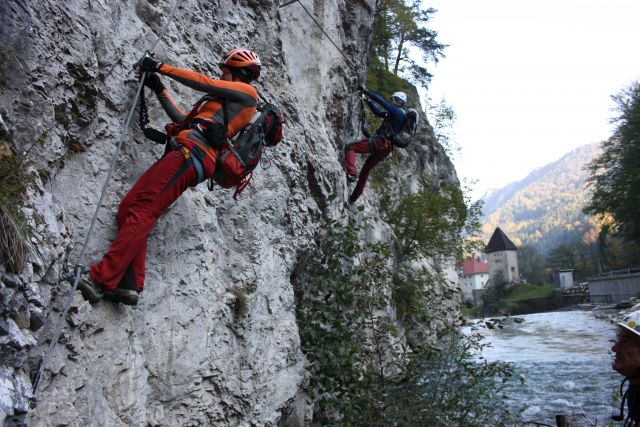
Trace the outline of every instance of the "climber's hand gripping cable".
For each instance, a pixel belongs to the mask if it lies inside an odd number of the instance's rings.
[[[138,61],[134,64],[133,68],[138,69],[143,72],[157,72],[161,66],[163,62],[158,61],[153,58],[154,54],[153,52],[146,51],[144,56]]]

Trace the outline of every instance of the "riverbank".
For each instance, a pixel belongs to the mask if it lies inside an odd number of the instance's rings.
[[[538,285],[526,284],[517,284],[505,289],[501,292],[497,291],[485,293],[483,304],[478,306],[464,308],[462,312],[471,317],[510,315],[519,315],[546,312],[550,312],[580,305],[588,302],[588,295],[580,294],[566,294],[559,291],[551,284]]]

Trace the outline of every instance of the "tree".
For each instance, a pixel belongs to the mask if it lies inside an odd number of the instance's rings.
[[[616,95],[611,98],[616,102],[618,115],[611,121],[617,125],[614,133],[608,140],[603,143],[603,152],[589,164],[590,176],[587,181],[593,192],[591,199],[584,209],[584,213],[591,213],[603,217],[610,215],[612,220],[605,232],[610,231],[623,237],[628,240],[640,243],[640,181],[640,82],[636,81]]]
[[[528,283],[539,284],[543,284],[545,279],[544,264],[544,259],[533,246],[527,245],[523,245],[518,250],[518,258],[519,270],[527,279]]]
[[[408,3],[404,0],[382,0],[377,13],[374,25],[374,32],[371,48],[372,68],[382,68],[397,78],[400,72],[422,86],[427,86],[432,76],[423,64],[431,62],[436,62],[444,56],[443,51],[446,46],[437,41],[437,32],[426,27],[425,25],[436,11],[432,8],[421,10],[419,0],[412,0]],[[417,62],[410,53],[411,48],[416,49],[422,53],[422,63]]]
[[[434,105],[430,108],[431,114],[433,117],[433,125],[434,133],[438,141],[445,150],[446,154],[451,157],[460,151],[460,147],[456,144],[454,130],[454,126],[457,116],[451,105],[449,105],[443,98],[439,103]]]
[[[562,243],[553,248],[547,258],[547,264],[551,267],[559,269],[564,269],[571,268],[575,269],[578,264],[579,254],[580,253],[579,244],[575,242],[571,242],[569,243]]]

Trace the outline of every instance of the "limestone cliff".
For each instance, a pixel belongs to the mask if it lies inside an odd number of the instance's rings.
[[[29,411],[30,377],[38,367],[70,291],[70,284],[59,280],[62,272],[74,269],[85,238],[136,87],[131,68],[167,22],[175,3],[171,0],[133,0],[114,2],[99,0],[10,0],[0,3],[0,114],[7,128],[12,149],[18,155],[26,154],[32,183],[24,197],[24,209],[31,231],[31,255],[23,271],[15,274],[0,265],[2,314],[0,321],[0,419],[9,424],[24,421],[33,426],[210,425],[305,425],[313,409],[304,402],[305,358],[300,349],[290,277],[327,219],[344,217],[348,189],[341,164],[343,144],[358,136],[359,120],[355,88],[366,73],[367,51],[377,0],[302,1],[351,62],[356,73],[297,2],[280,9],[277,2],[262,0],[182,0],[155,54],[165,62],[217,76],[217,62],[223,52],[234,46],[246,46],[260,53],[264,72],[257,86],[263,97],[281,106],[285,120],[285,142],[267,153],[251,184],[235,203],[230,191],[217,188],[210,192],[204,184],[185,193],[159,221],[149,239],[146,286],[139,305],[133,308],[102,301],[92,306],[76,292],[62,335],[37,391],[38,405]],[[86,252],[87,265],[98,260],[114,235],[117,204],[139,176],[162,154],[162,148],[146,140],[135,124],[128,131]],[[422,169],[434,172],[442,180],[456,182],[455,172],[426,124],[417,143],[397,157],[407,177]],[[187,109],[198,98],[198,94],[171,81],[170,89]],[[167,120],[155,102],[149,100],[151,121],[158,128]],[[368,189],[362,202],[375,217],[375,195]]]

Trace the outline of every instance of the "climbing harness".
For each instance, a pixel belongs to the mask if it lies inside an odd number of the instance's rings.
[[[256,111],[248,124],[233,138],[227,138],[228,116],[227,99],[206,94],[199,99],[183,121],[176,123],[170,123],[165,126],[166,134],[147,126],[149,122],[144,91],[140,103],[139,124],[146,137],[160,143],[167,143],[166,151],[180,149],[186,160],[194,166],[198,175],[198,184],[204,180],[204,172],[201,162],[207,154],[214,159],[216,165],[214,175],[209,178],[207,186],[211,192],[215,183],[224,188],[236,188],[233,197],[235,201],[238,196],[248,185],[252,178],[255,167],[259,164],[263,154],[263,147],[272,147],[278,144],[282,137],[282,114],[278,107],[268,102],[258,103]],[[184,154],[185,147],[176,143],[175,138],[180,132],[187,129],[197,130],[206,142],[206,147],[196,143],[191,151],[192,155]],[[221,103],[223,119],[221,124],[211,119],[196,118],[200,111],[202,104],[211,100],[216,100]],[[213,155],[210,150],[217,150]]]
[[[106,193],[106,189],[114,171],[118,156],[125,138],[137,104],[143,89],[144,81],[148,72],[144,72],[138,86],[132,103],[123,126],[120,139],[112,159],[103,187],[80,254],[78,262],[74,268],[74,275],[75,279],[72,288],[70,292],[48,348],[32,381],[32,395],[29,399],[31,409],[35,408],[37,404],[36,392],[43,373],[46,368],[60,337],[65,321],[73,300],[81,275],[88,270],[84,265],[84,260],[87,247],[96,222],[99,211]],[[151,48],[146,51],[145,55],[154,49],[168,28],[174,17],[175,12],[183,0],[176,0],[176,3],[166,24],[157,37]]]

